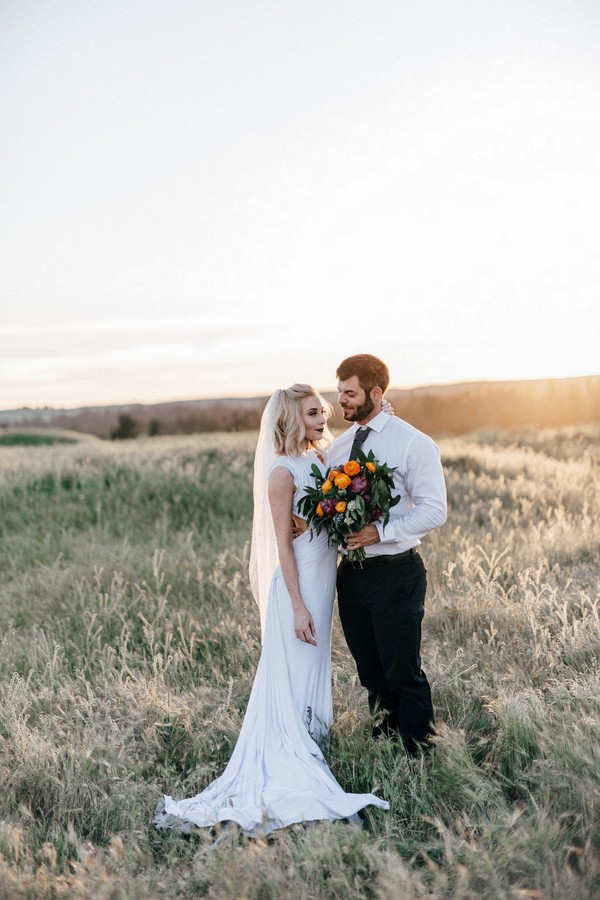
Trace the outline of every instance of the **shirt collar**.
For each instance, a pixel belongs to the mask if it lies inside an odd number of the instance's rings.
[[[378,415],[368,422],[366,427],[368,427],[379,434],[391,418],[392,418],[388,412],[381,411]],[[354,423],[354,431],[361,427],[358,423]]]

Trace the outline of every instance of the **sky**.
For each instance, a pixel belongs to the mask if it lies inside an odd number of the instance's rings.
[[[0,246],[0,408],[89,405],[264,394],[298,381],[333,389],[337,364],[348,354],[370,351],[386,360],[397,387],[470,381],[567,377],[600,373],[598,313],[600,274],[600,4],[592,0],[121,0],[4,0],[0,6]]]

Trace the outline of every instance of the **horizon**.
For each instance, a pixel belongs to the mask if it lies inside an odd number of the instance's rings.
[[[136,400],[125,401],[116,403],[101,403],[79,404],[72,406],[54,406],[46,404],[31,406],[0,408],[0,413],[7,413],[28,410],[35,412],[46,410],[53,411],[73,411],[89,409],[100,409],[116,407],[151,406],[169,405],[181,403],[229,401],[244,400],[260,400],[270,397],[273,391],[263,393],[233,394],[181,397],[168,399],[144,401]],[[536,382],[559,382],[572,381],[591,378],[600,378],[600,371],[587,374],[555,378],[505,379],[481,379],[441,383],[441,382],[403,386],[390,385],[385,395],[396,392],[410,392],[422,390],[450,389],[454,387],[460,387],[474,385],[523,385]],[[315,387],[320,394],[337,394],[337,387]]]

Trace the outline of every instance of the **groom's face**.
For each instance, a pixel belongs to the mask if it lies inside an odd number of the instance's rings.
[[[373,400],[366,393],[361,387],[357,375],[350,378],[339,382],[337,386],[339,394],[338,398],[343,414],[345,420],[351,422],[360,422],[367,418],[373,411],[375,407]]]

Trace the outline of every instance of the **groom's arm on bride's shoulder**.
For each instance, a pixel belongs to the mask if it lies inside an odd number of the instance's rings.
[[[427,435],[420,433],[410,441],[402,468],[404,476],[404,493],[409,502],[409,510],[405,501],[392,508],[390,520],[385,527],[382,522],[375,523],[382,542],[399,541],[408,541],[421,538],[429,532],[445,523],[447,515],[447,501],[445,481],[438,447]]]

